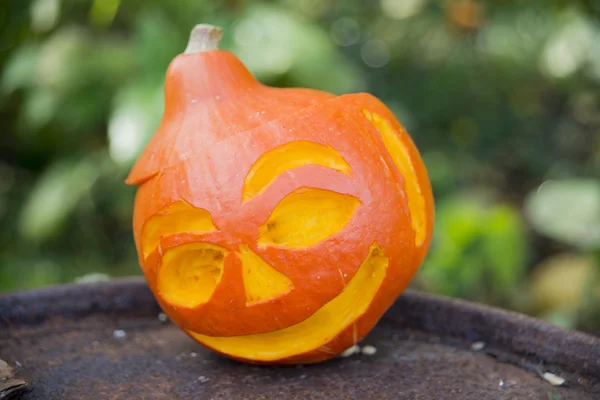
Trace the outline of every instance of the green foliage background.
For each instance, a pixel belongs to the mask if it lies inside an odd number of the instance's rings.
[[[412,285],[422,290],[484,302],[536,315],[562,325],[600,333],[600,190],[600,7],[591,1],[528,1],[498,2],[411,0],[352,1],[312,0],[246,1],[237,0],[6,0],[0,3],[0,208],[0,292],[32,288],[94,277],[139,274],[131,231],[132,204],[135,189],[122,184],[128,170],[158,124],[163,106],[162,86],[165,71],[172,58],[184,50],[191,26],[202,21],[224,27],[223,49],[235,52],[261,81],[270,85],[311,87],[336,93],[367,91],[382,99],[410,131],[426,162],[436,197],[436,230],[431,252]]]

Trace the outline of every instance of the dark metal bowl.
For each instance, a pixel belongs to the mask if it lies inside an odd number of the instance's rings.
[[[375,399],[600,399],[600,340],[596,337],[562,329],[525,316],[471,303],[409,291],[403,294],[361,345],[373,345],[377,350],[375,355],[356,354],[320,364],[300,367],[257,367],[232,361],[205,350],[171,324],[158,319],[160,310],[143,279],[133,278],[104,283],[61,286],[49,289],[10,294],[0,297],[0,357],[14,366],[17,377],[28,381],[31,389],[22,396],[27,399]],[[547,371],[567,380],[557,387],[542,377]]]

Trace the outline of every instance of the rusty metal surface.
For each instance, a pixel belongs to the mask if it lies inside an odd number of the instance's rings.
[[[172,325],[158,320],[159,309],[141,278],[99,284],[67,286],[0,297],[0,358],[12,364],[17,377],[29,381],[31,390],[24,395],[25,399],[397,399],[600,399],[600,339],[575,332],[569,332],[523,316],[472,304],[408,291],[403,295],[362,343],[376,346],[377,352],[373,355],[358,354],[311,366],[278,368],[249,366],[228,360],[204,350]],[[544,372],[551,372],[567,379],[563,386],[553,386],[539,376]],[[472,350],[473,341],[486,343],[481,351]]]

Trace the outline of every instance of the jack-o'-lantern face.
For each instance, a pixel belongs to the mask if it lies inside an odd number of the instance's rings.
[[[414,145],[388,109],[374,97],[364,94],[336,97],[318,92],[292,89],[278,90],[256,84],[254,98],[268,98],[272,101],[245,105],[222,86],[213,98],[189,88],[183,96],[181,83],[174,89],[167,86],[166,93],[181,103],[181,96],[203,101],[185,103],[183,114],[167,107],[161,127],[127,180],[140,186],[135,203],[134,230],[140,263],[152,291],[167,314],[195,340],[230,357],[255,362],[313,362],[330,358],[364,337],[404,288],[424,258],[432,235],[433,202],[425,169]],[[243,109],[245,121],[220,119],[204,110],[218,102],[219,118]]]

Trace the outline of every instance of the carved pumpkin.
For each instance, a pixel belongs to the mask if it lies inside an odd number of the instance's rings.
[[[221,30],[207,25],[196,26],[185,53],[175,57],[168,70],[165,83],[165,112],[160,126],[131,171],[126,183],[139,186],[134,207],[134,234],[140,263],[149,286],[167,315],[194,340],[228,357],[254,363],[312,363],[332,358],[361,340],[406,287],[428,251],[433,227],[433,201],[429,180],[420,155],[406,132],[386,106],[368,93],[337,96],[315,90],[271,88],[260,84],[233,54],[216,49]]]

